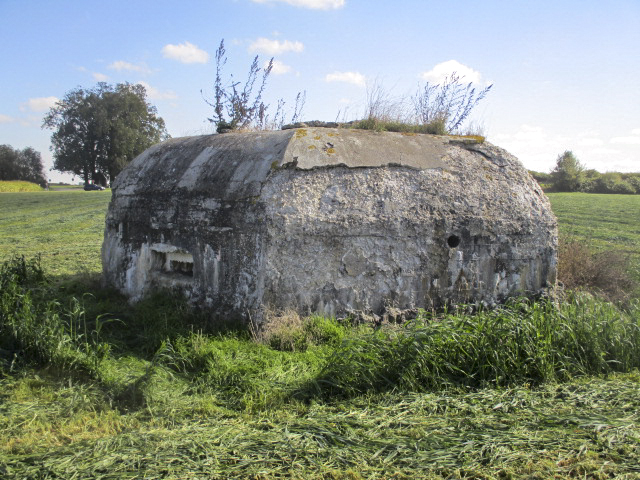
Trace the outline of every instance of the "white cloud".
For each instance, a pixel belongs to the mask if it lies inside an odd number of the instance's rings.
[[[490,141],[505,149],[519,158],[526,168],[538,171],[550,171],[554,164],[558,154],[563,152],[566,148],[564,141],[558,137],[549,135],[542,127],[523,124],[515,132],[507,134],[498,134],[490,138]]]
[[[341,82],[350,83],[362,87],[366,86],[366,80],[365,76],[358,72],[334,72],[325,76],[325,81],[330,82]]]
[[[94,72],[92,75],[92,76],[96,81],[100,82],[104,82],[108,81],[109,77],[106,75],[98,72]]]
[[[640,129],[633,129],[631,133],[633,135],[627,136],[615,137],[611,139],[611,143],[617,144],[634,145],[640,145]]]
[[[615,137],[611,139],[611,143],[617,144],[636,145],[640,145],[640,136],[628,136],[624,137]]]
[[[0,123],[10,123],[14,122],[14,119],[11,117],[6,115],[0,114]]]
[[[163,57],[179,61],[183,63],[207,63],[209,59],[209,54],[188,41],[178,45],[168,44],[162,48]]]
[[[511,142],[516,142],[520,144],[529,143],[538,143],[544,141],[547,137],[547,135],[541,127],[523,124],[515,134],[499,134],[495,136],[496,140],[508,141]]]
[[[144,64],[135,64],[120,60],[112,63],[107,67],[112,70],[121,71],[130,71],[142,73],[146,74],[151,72],[151,69]]]
[[[286,40],[282,41],[276,40],[272,40],[262,37],[254,41],[249,47],[249,52],[258,52],[270,55],[278,55],[290,51],[298,53],[302,52],[305,46],[299,41],[293,41]]]
[[[590,150],[590,153],[597,155],[618,155],[622,152],[616,149],[606,148],[596,148],[598,149],[594,149]]]
[[[572,143],[578,147],[599,147],[604,145],[605,143],[600,137],[600,133],[596,130],[588,130],[579,132],[576,139]]]
[[[434,66],[431,70],[421,73],[420,77],[425,80],[432,83],[441,83],[454,72],[460,77],[462,82],[466,83],[471,82],[478,84],[481,84],[481,74],[469,67],[462,64],[455,60],[448,60]]]
[[[345,0],[251,0],[257,3],[272,3],[279,2],[286,3],[293,6],[312,9],[326,10],[342,8],[345,4]]]
[[[273,62],[272,71],[273,74],[278,75],[285,74],[291,71],[291,67],[278,60],[274,60]],[[265,68],[268,64],[268,61],[264,66]]]
[[[583,147],[587,147],[602,146],[604,143],[604,141],[598,138],[581,138],[577,140],[577,145]]]
[[[161,91],[161,90],[154,87],[143,81],[136,82],[145,87],[148,98],[154,100],[160,100],[177,99],[178,97],[176,93],[170,90],[165,91]]]
[[[60,100],[54,96],[48,97],[30,98],[26,103],[21,106],[21,110],[28,110],[36,112],[43,112],[48,110],[56,104]]]

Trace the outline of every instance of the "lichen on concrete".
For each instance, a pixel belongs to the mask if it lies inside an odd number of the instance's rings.
[[[539,186],[514,157],[496,146],[449,137],[307,127],[282,131],[228,134],[174,139],[147,150],[117,177],[107,218],[102,256],[105,281],[137,300],[155,288],[176,288],[219,317],[259,318],[265,307],[337,315],[353,312],[382,313],[385,309],[408,310],[437,308],[449,303],[495,304],[515,295],[538,295],[555,283],[557,223]]]

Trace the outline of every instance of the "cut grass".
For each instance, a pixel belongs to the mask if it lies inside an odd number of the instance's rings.
[[[525,386],[502,389],[485,389],[463,395],[446,393],[393,393],[363,397],[334,404],[316,404],[249,415],[208,408],[204,397],[188,406],[191,416],[152,415],[143,410],[125,415],[105,405],[97,409],[91,398],[97,395],[92,387],[41,384],[20,379],[0,380],[5,399],[1,420],[6,436],[0,451],[0,472],[7,478],[75,478],[96,479],[153,478],[191,479],[262,478],[334,479],[497,478],[637,478],[640,473],[640,390],[638,373],[587,379],[533,389]]]

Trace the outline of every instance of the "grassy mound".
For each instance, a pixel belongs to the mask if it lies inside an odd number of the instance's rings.
[[[0,193],[11,192],[37,192],[45,190],[37,184],[25,181],[0,181]]]

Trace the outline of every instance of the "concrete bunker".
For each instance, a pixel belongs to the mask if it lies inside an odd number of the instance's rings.
[[[495,146],[462,137],[420,135],[323,128],[302,128],[271,132],[234,133],[173,139],[152,147],[135,159],[116,179],[107,216],[102,256],[104,280],[135,301],[156,288],[175,288],[219,317],[260,318],[265,307],[337,315],[355,311],[379,313],[385,309],[436,308],[449,303],[470,303],[492,305],[515,295],[536,296],[555,283],[557,224],[542,190],[515,157]]]

